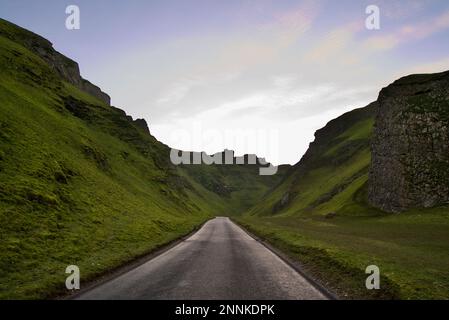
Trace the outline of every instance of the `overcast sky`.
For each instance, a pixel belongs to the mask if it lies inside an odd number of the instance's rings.
[[[416,0],[355,1],[248,0],[108,1],[104,0],[68,1],[54,0],[48,1],[0,0],[0,16],[44,36],[52,42],[57,50],[79,62],[83,76],[98,85],[112,97],[112,104],[123,109],[135,118],[146,118],[153,135],[171,147],[213,153],[227,148],[236,150],[238,154],[255,153],[274,163],[297,163],[313,139],[313,133],[336,116],[375,100],[380,89],[399,77],[415,72],[435,72],[449,69],[449,0]],[[65,7],[74,4],[81,10],[81,30],[65,29]],[[372,3],[380,8],[380,30],[369,30],[365,28],[366,7]]]

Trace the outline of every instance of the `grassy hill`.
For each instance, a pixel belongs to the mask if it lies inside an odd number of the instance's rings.
[[[247,215],[256,216],[278,215],[291,216],[303,213],[318,215],[341,212],[357,214],[356,210],[349,208],[355,204],[351,200],[357,190],[365,184],[367,180],[370,162],[369,142],[374,121],[374,104],[364,108],[355,110],[329,122],[327,126],[316,133],[316,138],[300,162],[289,169],[282,183],[261,202],[255,206],[249,211]]]
[[[232,214],[248,208],[280,180],[279,176],[261,178],[251,166],[197,166],[204,168],[176,167],[169,162],[169,148],[155,139],[140,121],[135,121],[121,110],[108,105],[108,96],[79,76],[76,63],[54,51],[48,41],[28,31],[0,19],[0,294],[0,298],[43,298],[65,290],[65,268],[72,264],[79,265],[84,282],[129,260],[149,252],[161,245],[187,233],[215,214]],[[211,188],[211,182],[222,189],[226,186],[227,193],[223,194]]]
[[[449,298],[449,207],[445,206],[428,209],[412,209],[400,214],[387,214],[367,204],[367,182],[371,159],[370,146],[377,103],[350,112],[332,121],[316,133],[315,140],[299,163],[292,167],[282,166],[276,176],[259,176],[257,165],[207,165],[174,166],[169,161],[170,148],[154,139],[143,120],[134,120],[123,111],[109,105],[109,97],[98,88],[80,77],[77,63],[54,51],[48,40],[0,19],[0,298],[42,298],[65,292],[66,265],[76,264],[81,268],[82,283],[185,234],[214,215],[228,215],[300,261],[308,272],[343,298]],[[365,267],[377,264],[381,271],[381,290],[368,292],[365,288]],[[418,80],[423,76],[411,76],[406,82]]]
[[[399,214],[387,214],[367,204],[367,184],[371,158],[370,146],[376,108],[376,102],[364,108],[352,111],[330,122],[316,133],[315,140],[299,163],[289,169],[282,182],[261,201],[236,220],[261,237],[283,250],[302,263],[305,270],[342,298],[395,299],[449,299],[449,206],[444,206],[428,209],[412,209]],[[366,267],[373,264],[379,266],[381,273],[381,289],[370,291],[365,288]]]

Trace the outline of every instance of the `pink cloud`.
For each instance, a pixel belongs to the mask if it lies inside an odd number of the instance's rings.
[[[426,38],[436,33],[449,28],[449,11],[448,11],[438,16],[431,22],[422,23],[415,25],[405,25],[388,35],[376,36],[372,37],[365,41],[364,45],[366,49],[371,50],[380,51],[392,49],[404,43],[405,43]]]

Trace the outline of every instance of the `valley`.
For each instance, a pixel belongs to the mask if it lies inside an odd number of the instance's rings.
[[[96,86],[81,77],[77,63],[55,51],[49,41],[0,18],[0,299],[43,299],[65,295],[65,267],[73,264],[80,267],[83,282],[89,282],[129,262],[146,255],[191,232],[217,215],[228,217],[301,264],[306,273],[342,299],[449,299],[449,258],[448,129],[449,73],[406,76],[382,90],[378,100],[363,108],[356,109],[332,120],[315,134],[315,139],[297,165],[280,165],[275,175],[260,175],[258,164],[174,165],[170,160],[170,147],[159,141],[151,133],[151,125],[142,119],[133,119],[122,110],[110,105],[110,97]],[[196,251],[198,269],[212,258],[218,260],[214,270],[220,270],[235,258],[231,249],[226,252],[229,259],[222,259],[214,244],[228,249],[235,239],[236,226],[230,223],[216,229],[218,237],[210,237],[175,257],[177,271],[185,271],[182,256]],[[271,259],[266,273],[275,278],[274,287],[290,276],[297,283],[303,283],[298,275]],[[236,273],[227,275],[229,279],[257,278],[257,267],[248,256],[241,254],[241,268],[235,265]],[[365,290],[365,267],[375,264],[381,270],[381,290]],[[157,292],[163,297],[188,297],[190,291]],[[248,297],[270,286],[254,283],[255,290],[246,292]],[[310,298],[295,287],[289,297]],[[240,246],[257,252],[244,236]],[[195,286],[207,272],[191,275]],[[210,245],[206,256],[200,256],[203,243]],[[283,298],[284,290],[266,292]],[[215,294],[225,281],[218,278]],[[229,241],[217,244],[224,233]],[[269,254],[265,251],[259,258],[264,262]],[[278,268],[284,269],[283,277],[275,273]],[[169,287],[177,286],[166,276]],[[236,287],[235,298],[243,292]]]

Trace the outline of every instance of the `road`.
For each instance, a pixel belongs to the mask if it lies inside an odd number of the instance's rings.
[[[238,226],[228,219],[219,217],[209,221],[200,230],[190,237],[162,254],[130,271],[92,289],[80,295],[75,299],[164,299],[209,300],[213,299],[234,300],[326,299],[324,295],[297,272],[271,251],[250,236]]]

